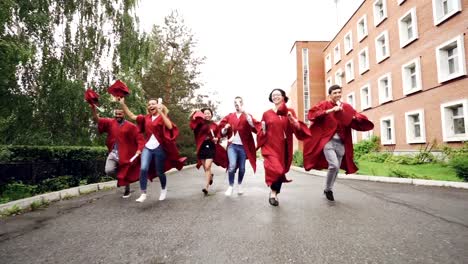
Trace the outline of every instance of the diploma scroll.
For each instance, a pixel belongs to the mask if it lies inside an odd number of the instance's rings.
[[[139,155],[137,152],[130,160],[131,164]]]

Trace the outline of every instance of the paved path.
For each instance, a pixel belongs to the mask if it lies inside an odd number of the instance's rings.
[[[215,168],[214,194],[204,198],[201,191],[203,183],[202,172],[194,169],[185,170],[168,176],[168,199],[162,202],[157,201],[159,194],[159,182],[150,184],[149,191],[150,198],[142,205],[133,201],[138,197],[137,185],[132,186],[135,191],[129,200],[120,199],[121,190],[103,191],[52,204],[46,209],[0,220],[0,263],[224,263],[468,263],[468,190],[345,180],[338,180],[335,190],[337,202],[333,204],[328,203],[321,194],[324,178],[291,171],[288,176],[294,179],[292,183],[284,185],[279,207],[271,207],[267,200],[269,191],[264,185],[262,164],[255,176],[248,170],[245,181],[245,195],[225,197],[224,192],[227,180],[224,171]]]

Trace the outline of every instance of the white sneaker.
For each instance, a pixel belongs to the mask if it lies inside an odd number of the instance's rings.
[[[159,200],[162,201],[166,199],[167,193],[167,189],[162,189],[160,195]]]
[[[225,193],[226,196],[231,196],[233,192],[233,187],[231,186],[229,186]]]
[[[238,195],[242,195],[244,192],[241,184],[239,184],[237,188],[237,191]]]
[[[136,202],[140,202],[140,203],[144,202],[147,198],[147,194],[146,193],[142,193],[138,199],[136,199]]]

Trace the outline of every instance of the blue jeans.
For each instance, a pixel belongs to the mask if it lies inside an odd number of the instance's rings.
[[[166,158],[166,154],[162,147],[160,145],[155,149],[151,150],[145,147],[142,152],[141,157],[140,185],[140,189],[145,192],[147,188],[147,177],[150,165],[154,159],[154,165],[161,184],[161,188],[165,190],[166,184],[166,176],[164,172],[164,163]]]
[[[234,185],[234,180],[237,167],[239,167],[238,180],[238,184],[241,184],[245,173],[246,154],[243,146],[241,145],[234,144],[230,144],[227,150],[228,157],[229,163],[228,171],[229,179],[229,185],[232,186]]]

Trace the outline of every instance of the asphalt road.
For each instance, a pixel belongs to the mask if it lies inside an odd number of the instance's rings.
[[[291,171],[288,175],[294,182],[283,185],[279,208],[268,205],[268,189],[264,183],[262,163],[256,175],[248,168],[244,184],[245,195],[226,197],[224,193],[227,183],[226,172],[216,167],[213,193],[207,197],[202,195],[203,178],[201,170],[191,169],[168,175],[168,196],[166,201],[159,202],[159,181],[149,185],[149,198],[143,205],[133,201],[139,196],[138,185],[133,185],[132,198],[125,200],[120,197],[123,190],[103,191],[52,204],[47,208],[17,216],[0,219],[0,263],[236,263],[468,263],[468,190],[345,180],[338,180],[335,189],[336,203],[328,203],[322,193],[324,178]]]

